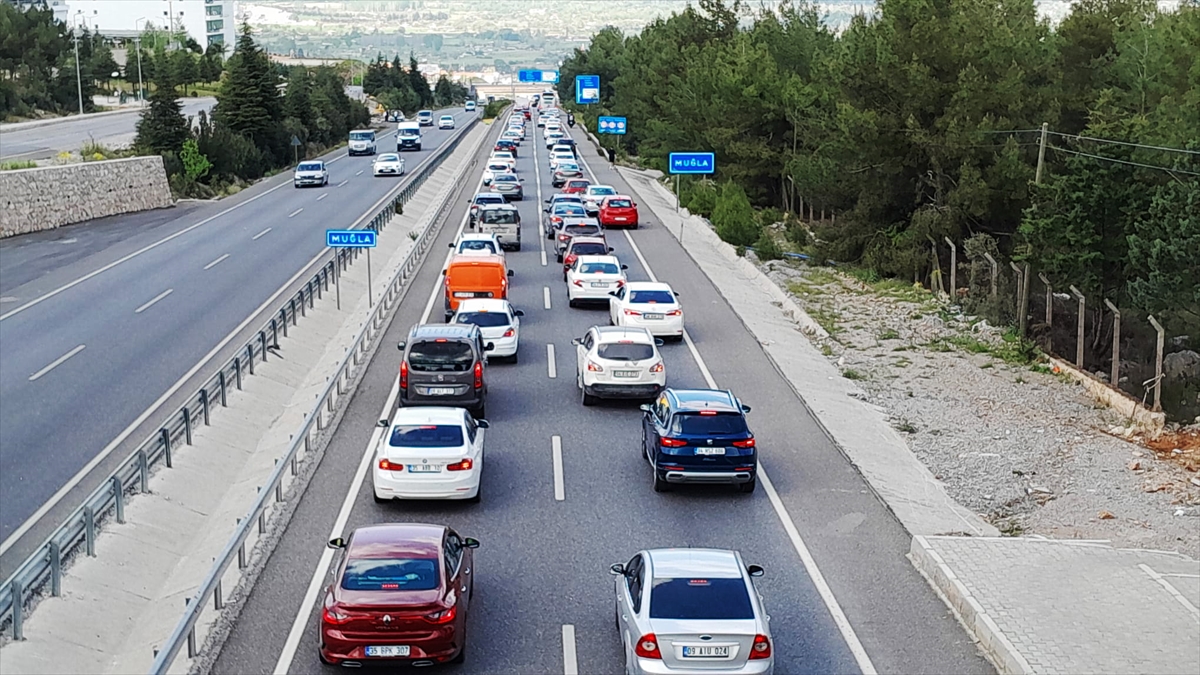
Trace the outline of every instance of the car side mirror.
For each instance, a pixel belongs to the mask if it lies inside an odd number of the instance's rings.
[[[387,419],[380,419],[377,426],[382,428],[386,428],[390,425]]]
[[[609,570],[611,575],[618,576],[626,576],[626,571],[623,563],[615,563],[610,566]]]
[[[576,346],[580,345],[580,339],[576,338],[571,340],[571,344]]]
[[[463,540],[463,545],[465,548],[474,549],[478,548],[480,546],[480,542],[476,539],[468,537]]]
[[[665,342],[661,339],[659,338],[655,338],[654,342],[657,347],[660,347],[664,346]]]
[[[610,290],[609,295],[614,297],[618,297],[618,291],[611,291]],[[625,267],[623,266],[622,266],[623,268]]]
[[[490,428],[489,422],[485,419],[476,420],[476,425],[480,428],[485,429]]]
[[[327,546],[332,549],[341,549],[345,548],[346,544],[345,539],[340,537],[330,540],[327,544]]]
[[[441,271],[441,275],[445,276],[447,272],[446,268]]]
[[[520,177],[519,182],[525,182],[525,179]]]
[[[406,346],[406,342],[401,341],[397,345],[398,350],[403,351],[405,351],[404,350]]]
[[[613,247],[608,247],[608,252],[611,252],[615,250]]]
[[[514,271],[512,270],[508,270],[507,272],[507,276],[509,277],[513,277],[514,275]]]
[[[751,412],[751,407],[743,404],[742,406],[741,404],[741,408],[744,413],[748,413]]]
[[[525,316],[523,310],[519,310],[514,310],[514,316],[519,317]]]
[[[452,249],[456,247],[455,246],[454,243],[449,243],[448,246],[448,248]]]
[[[750,565],[746,568],[748,572],[751,577],[759,577],[764,576],[765,572],[764,568],[758,565]]]
[[[493,342],[489,342],[485,345],[484,350],[485,352],[492,351],[495,349],[495,345]]]
[[[551,199],[545,199],[544,202],[548,204],[551,202]]]
[[[622,271],[623,270],[628,270],[628,266],[623,264],[621,266]],[[610,251],[612,250],[610,247]]]
[[[639,407],[640,410],[645,413],[650,413],[651,411],[651,405],[649,404],[641,404]]]

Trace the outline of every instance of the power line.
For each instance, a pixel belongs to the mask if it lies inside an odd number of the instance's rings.
[[[1108,139],[1103,139],[1062,133],[1048,130],[1047,133],[1070,139],[1079,140],[1084,140],[1133,147],[1162,151],[1196,155],[1200,155],[1200,151],[1142,144]]]
[[[1070,150],[1052,145],[1048,145],[1048,147],[1057,151],[1064,152],[1085,157],[1138,167],[1194,176],[1200,176],[1200,173],[1166,167],[1158,166],[1123,160]]]

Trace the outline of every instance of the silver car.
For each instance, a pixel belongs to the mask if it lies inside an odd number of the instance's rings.
[[[298,188],[309,185],[318,186],[324,186],[328,184],[329,175],[324,161],[314,160],[300,162],[295,169],[293,179],[294,187]]]
[[[640,551],[627,563],[616,563],[609,569],[615,577],[616,623],[623,645],[628,675],[769,675],[773,672],[774,658],[768,618],[752,579],[764,573],[758,565],[745,566],[739,552],[719,549],[679,548]]]

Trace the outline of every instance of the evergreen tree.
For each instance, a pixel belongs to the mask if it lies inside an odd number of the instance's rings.
[[[284,100],[284,118],[292,119],[299,123],[306,131],[312,129],[314,118],[310,94],[311,84],[307,68],[297,67],[292,70],[289,76],[287,89]]]
[[[1200,178],[1180,176],[1156,188],[1146,212],[1136,215],[1128,240],[1131,280],[1129,286],[1129,295],[1137,307],[1157,315],[1179,315],[1192,326],[1200,325]],[[1183,162],[1177,168],[1200,174],[1200,162]]]
[[[157,88],[149,98],[149,106],[142,112],[136,127],[137,133],[134,144],[139,150],[160,154],[179,152],[185,141],[190,138],[190,131],[187,120],[182,114],[182,107],[177,98],[173,84],[168,75],[158,78]]]
[[[422,107],[429,106],[432,102],[433,96],[428,82],[424,75],[420,72],[418,63],[414,54],[410,52],[409,68],[407,73],[410,86],[420,99],[420,104]]]
[[[753,209],[744,190],[736,183],[731,181],[722,186],[713,213],[712,220],[718,235],[723,240],[733,245],[751,246],[759,239],[760,231]]]
[[[234,53],[226,65],[226,77],[221,86],[213,116],[216,123],[251,140],[258,148],[282,161],[283,157],[281,137],[282,103],[278,88],[278,79],[266,54],[255,42],[249,25],[244,23]]]

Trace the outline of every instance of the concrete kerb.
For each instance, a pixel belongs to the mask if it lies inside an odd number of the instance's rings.
[[[87,113],[81,116],[77,114],[54,118],[21,122],[0,124],[0,135],[6,132],[37,128],[75,121],[126,114],[137,113],[144,109],[139,107],[91,113]]]

